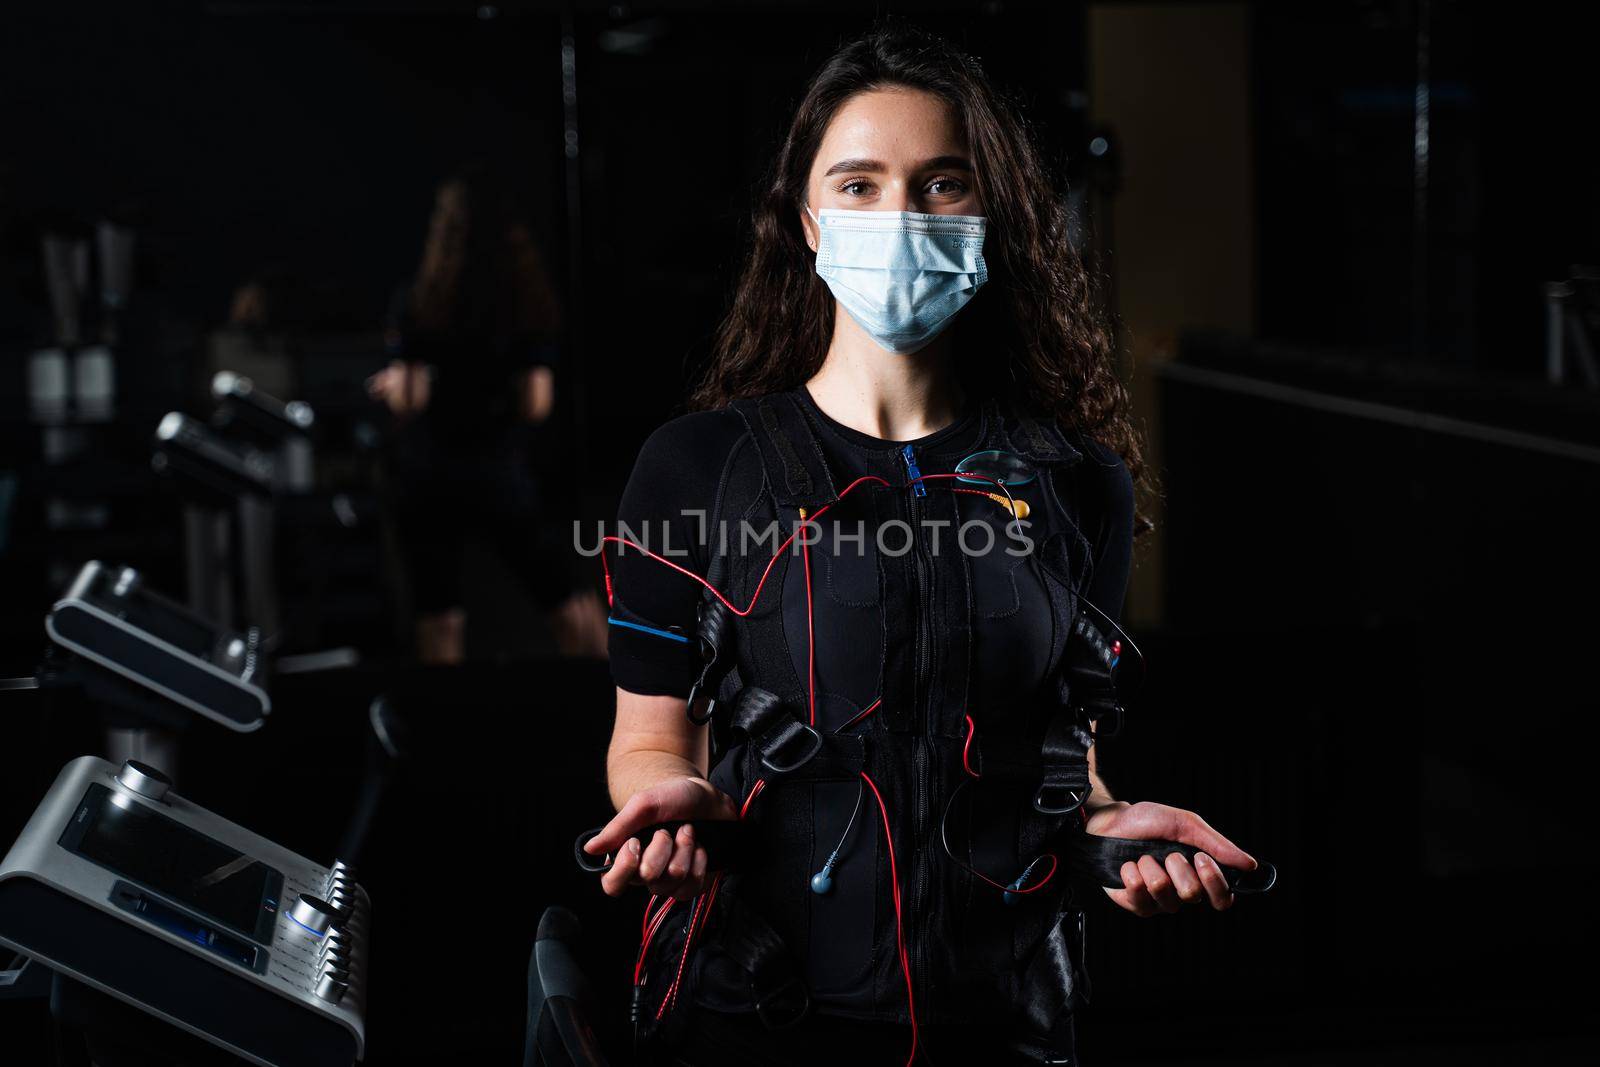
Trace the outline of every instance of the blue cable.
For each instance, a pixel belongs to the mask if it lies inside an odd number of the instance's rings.
[[[609,616],[607,621],[612,625],[624,627],[687,644],[689,640],[686,636],[657,628]]]

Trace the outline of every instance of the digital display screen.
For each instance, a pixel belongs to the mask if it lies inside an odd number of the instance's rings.
[[[265,952],[243,940],[211,928],[193,917],[159,901],[149,894],[120,881],[113,889],[111,900],[118,906],[248,969],[262,972],[266,963]]]
[[[266,865],[243,855],[119,793],[97,784],[89,787],[60,842],[62,846],[225,927],[267,944],[276,916],[283,875]]]

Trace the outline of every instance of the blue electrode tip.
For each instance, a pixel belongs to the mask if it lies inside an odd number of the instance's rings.
[[[1003,902],[1007,905],[1016,905],[1022,898],[1020,892],[1013,892],[1021,889],[1027,872],[1022,875],[1007,887],[1007,891],[1003,893]]]
[[[813,875],[810,881],[810,885],[813,892],[819,895],[825,895],[831,890],[833,883],[831,873],[838,856],[838,850],[834,850],[820,871]]]

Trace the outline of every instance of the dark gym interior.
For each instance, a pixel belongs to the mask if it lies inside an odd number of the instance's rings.
[[[611,517],[642,441],[682,406],[731,296],[754,194],[808,77],[838,44],[889,14],[955,40],[1025,105],[1115,322],[1118,359],[1157,478],[1123,613],[1148,662],[1148,685],[1098,759],[1117,793],[1191,808],[1277,863],[1279,886],[1224,913],[1135,918],[1106,905],[1088,913],[1091,1000],[1076,1023],[1086,1064],[1562,1064],[1588,1061],[1596,922],[1592,904],[1590,598],[1600,587],[1591,512],[1600,492],[1600,161],[1594,142],[1596,16],[1581,5],[1420,0],[1269,2],[581,2],[434,0],[23,1],[0,11],[0,855],[68,764],[153,728],[174,755],[174,791],[298,856],[352,862],[371,907],[363,1063],[510,1065],[524,1053],[529,959],[541,914],[558,904],[578,915],[601,1037],[622,1030],[642,898],[608,899],[572,861],[574,835],[611,817],[604,766],[616,695],[605,657],[603,572],[579,547]],[[466,166],[492,167],[517,194],[556,312],[547,325],[553,401],[518,453],[537,492],[538,531],[506,547],[485,527],[468,528],[452,576],[465,609],[453,655],[428,654],[426,590],[407,541],[405,421],[370,384],[392,361],[395,294],[417,271],[440,183]],[[143,588],[244,639],[261,664],[236,723],[196,713],[96,666],[64,633],[132,572]],[[210,1062],[214,1048],[0,946],[0,1063],[123,1064],[105,1035],[138,1032],[173,1063]],[[498,492],[492,472],[462,472],[458,494]]]

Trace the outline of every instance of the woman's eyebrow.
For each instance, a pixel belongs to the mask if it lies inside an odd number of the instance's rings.
[[[882,172],[885,168],[881,162],[869,159],[846,159],[835,163],[825,171],[823,177],[828,177],[836,174],[850,172],[868,172],[875,173]]]
[[[925,161],[916,169],[920,170],[941,169],[973,171],[973,167],[969,159],[963,156],[955,155],[936,156]]]
[[[870,159],[854,158],[842,160],[834,164],[824,172],[824,178],[837,174],[850,172],[865,173],[882,173],[886,168],[882,162]],[[970,173],[974,170],[969,159],[958,155],[944,155],[930,158],[919,164],[915,169],[921,171],[936,169],[962,170]]]

